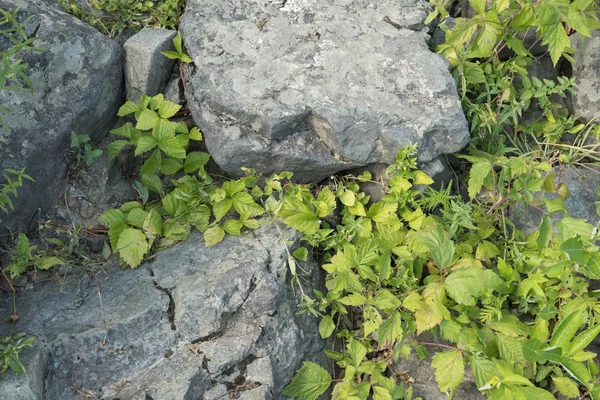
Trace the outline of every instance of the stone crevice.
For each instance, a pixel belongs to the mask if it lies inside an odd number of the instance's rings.
[[[175,321],[175,303],[174,299],[170,290],[159,285],[156,280],[152,280],[153,283],[156,289],[162,292],[168,296],[169,300],[167,311],[167,315],[172,331],[176,331],[177,329]],[[155,276],[154,275],[151,269],[151,276]]]

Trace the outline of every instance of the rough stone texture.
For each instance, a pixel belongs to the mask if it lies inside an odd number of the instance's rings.
[[[37,340],[32,347],[21,353],[20,359],[26,367],[26,374],[16,375],[10,370],[0,375],[0,399],[21,400],[43,400],[44,374],[47,364],[47,350],[44,344]]]
[[[143,93],[153,96],[161,92],[167,83],[172,73],[175,60],[167,58],[161,52],[175,50],[172,40],[176,35],[176,31],[158,28],[144,28],[138,33],[134,35],[125,42],[124,47],[124,69],[127,87],[127,98],[136,102]]]
[[[323,2],[313,0],[253,1],[232,0],[223,2],[193,0],[188,2],[181,26],[184,41],[197,67],[195,75],[186,77],[188,106],[205,136],[208,148],[217,163],[226,171],[237,174],[244,165],[266,173],[290,169],[298,181],[317,181],[338,171],[374,163],[392,163],[399,148],[411,143],[419,143],[419,162],[429,162],[440,154],[460,150],[468,141],[467,125],[447,63],[427,48],[427,34],[416,30],[421,30],[429,6],[422,0],[388,0],[375,3],[363,0],[338,0]],[[410,29],[399,29],[384,21],[383,17]]]
[[[47,344],[48,357],[47,368],[39,367],[40,361],[26,362],[31,374],[19,379],[45,379],[45,400],[68,400],[81,398],[74,388],[108,400],[124,399],[131,400],[189,400],[212,399],[237,389],[247,399],[280,398],[279,392],[291,379],[302,361],[320,354],[321,342],[316,334],[318,321],[313,317],[296,315],[298,300],[287,281],[286,250],[274,226],[266,226],[243,237],[228,237],[220,245],[205,249],[200,234],[193,234],[189,240],[164,251],[134,271],[115,268],[108,274],[97,274],[103,301],[103,308],[108,330],[104,331],[100,303],[94,279],[86,275],[81,279],[72,278],[60,293],[55,283],[39,284],[18,294],[17,302],[20,317],[17,330],[42,337]],[[0,316],[10,313],[12,302],[6,297],[0,307]],[[284,230],[284,240],[296,242],[299,236],[289,230]],[[319,275],[315,272],[312,285],[319,286]],[[307,264],[302,267],[318,272],[316,265]]]
[[[2,223],[14,230],[25,230],[32,220],[39,220],[35,215],[38,209],[46,211],[59,192],[66,170],[64,154],[69,147],[71,131],[89,135],[94,143],[98,142],[111,126],[122,99],[122,82],[121,53],[118,45],[78,19],[61,11],[57,2],[46,0],[0,0],[0,9],[22,8],[19,14],[20,21],[32,17],[25,30],[28,35],[35,35],[39,38],[34,45],[47,50],[42,53],[23,52],[23,61],[29,64],[29,76],[33,84],[34,92],[2,91],[2,104],[15,110],[11,113],[2,113],[8,129],[0,129],[0,169],[7,168],[20,169],[26,166],[26,172],[34,178],[35,182],[27,182],[19,192],[17,211],[7,216],[2,214]],[[6,50],[10,45],[6,39],[0,41],[0,49]],[[3,228],[0,235],[4,235],[8,232]]]
[[[567,167],[561,172],[558,170],[555,171],[557,178],[560,173],[560,182],[565,183],[571,195],[565,202],[569,215],[574,218],[582,218],[594,225],[600,221],[600,218],[596,212],[595,202],[600,200],[595,192],[596,187],[600,186],[600,171],[596,170],[590,170],[586,168]],[[530,206],[527,210],[520,208],[518,213],[515,209],[510,211],[510,219],[514,222],[518,229],[522,230],[525,235],[529,235],[538,229],[541,222],[542,212]]]
[[[592,31],[592,39],[586,38],[582,44],[580,34],[575,34],[571,36],[571,46],[577,51],[573,56],[575,63],[573,66],[573,73],[576,85],[575,92],[571,97],[571,105],[574,113],[580,114],[582,119],[586,121],[590,121],[595,118],[600,118],[600,30]]]

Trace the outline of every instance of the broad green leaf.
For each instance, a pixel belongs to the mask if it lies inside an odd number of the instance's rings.
[[[319,324],[319,331],[321,338],[325,339],[329,337],[334,332],[335,328],[335,324],[333,321],[332,317],[328,315],[325,315],[321,320]]]
[[[485,0],[469,0],[469,3],[473,8],[477,15],[478,14],[484,14],[485,10],[486,3]]]
[[[154,174],[150,175],[142,175],[142,183],[150,190],[157,194],[162,195],[163,193],[162,186],[162,182],[158,176]]]
[[[581,265],[585,265],[588,259],[587,252],[584,248],[580,238],[576,237],[573,237],[562,243],[559,248],[563,251],[567,253],[570,261],[577,264]]]
[[[433,231],[428,233],[426,237],[425,242],[431,253],[435,264],[441,269],[447,268],[450,264],[455,251],[454,244],[445,230],[440,225],[436,224]]]
[[[422,171],[416,170],[414,173],[413,182],[418,185],[430,185],[434,183],[433,179],[428,175]]]
[[[324,205],[320,207],[320,211],[317,215],[321,218],[326,216],[330,214],[336,207],[336,199],[334,194],[328,187],[324,187],[319,193],[315,202],[315,208],[317,201]]]
[[[371,304],[372,304],[386,313],[390,313],[397,309],[401,305],[401,301],[394,295],[388,290],[384,289],[379,289],[376,293],[374,298],[371,300]]]
[[[294,197],[288,196],[285,200],[278,216],[282,217],[285,223],[292,228],[304,234],[314,234],[319,230],[320,224],[319,218],[311,208],[300,200]]]
[[[117,140],[112,142],[107,146],[108,160],[109,162],[115,158],[129,142],[128,142],[124,140]]]
[[[146,218],[148,214],[146,211],[141,208],[135,208],[128,213],[126,219],[129,224],[134,226],[140,228],[142,227]]]
[[[363,361],[367,353],[367,348],[361,343],[353,338],[352,337],[349,341],[347,348],[348,353],[352,361],[354,366],[358,368]]]
[[[137,156],[156,147],[158,144],[154,137],[150,136],[151,135],[147,135],[139,138],[135,150],[135,156]]]
[[[160,104],[158,112],[161,118],[166,118],[164,119],[170,118],[176,114],[181,108],[181,105],[179,105],[168,100],[165,100]]]
[[[392,395],[388,389],[380,386],[373,386],[373,400],[391,400],[393,399]]]
[[[385,346],[387,345],[392,346],[398,341],[403,340],[403,330],[402,330],[400,312],[394,311],[387,320],[382,323],[378,331],[377,335],[377,339],[379,343],[379,346]]]
[[[47,256],[39,259],[36,263],[36,268],[44,270],[46,270],[54,266],[59,265],[63,265],[65,264],[62,260],[57,257],[53,256]]]
[[[146,161],[143,165],[140,170],[140,174],[145,175],[153,175],[160,171],[162,163],[162,158],[159,150],[157,148],[152,154]]]
[[[133,102],[132,101],[128,101],[122,105],[119,109],[117,115],[121,117],[135,112],[139,110],[138,106]]]
[[[360,306],[364,305],[368,302],[367,301],[366,297],[359,293],[352,293],[338,300],[341,303],[345,305],[352,306]]]
[[[217,221],[221,220],[226,213],[230,210],[233,204],[233,203],[232,199],[228,198],[226,198],[218,202],[214,203],[213,204],[213,211],[216,221]]]
[[[522,346],[524,342],[524,338],[516,338],[507,336],[497,332],[496,336],[498,348],[499,353],[502,359],[512,363],[521,363],[526,360],[523,354]]]
[[[502,279],[496,275],[493,271],[477,267],[470,267],[457,270],[450,273],[444,283],[444,287],[450,296],[458,303],[470,306],[474,306],[477,298],[499,286],[502,282]]]
[[[152,110],[148,109],[144,109],[140,114],[137,121],[136,129],[145,130],[151,130],[157,125],[160,120],[160,118],[156,112]]]
[[[195,127],[191,129],[189,133],[189,138],[196,141],[200,141],[203,139],[202,134],[198,128],[196,127]]]
[[[332,379],[328,372],[317,364],[313,362],[304,362],[302,367],[289,385],[288,385],[282,390],[281,394],[299,400],[315,400],[328,389],[332,381]]]
[[[205,247],[213,246],[219,243],[224,239],[225,235],[225,230],[221,226],[217,225],[216,226],[210,227],[204,232]]]
[[[555,400],[556,398],[549,392],[543,389],[537,387],[531,386],[526,386],[524,387],[518,387],[519,391],[523,394],[524,397],[520,397],[526,400],[532,399],[539,400]]]
[[[189,174],[199,169],[207,164],[210,159],[210,154],[203,152],[192,152],[186,155],[184,166],[184,171]]]
[[[116,249],[119,253],[119,255],[130,267],[135,268],[139,266],[149,249],[147,240],[145,235],[141,230],[129,228],[126,228],[120,233]]]
[[[339,197],[340,200],[345,206],[350,207],[354,206],[356,202],[356,197],[354,192],[346,189],[342,193]]]
[[[548,28],[543,37],[542,45],[548,45],[548,49],[554,66],[556,66],[561,57],[566,49],[570,47],[570,40],[566,32],[562,23],[552,23]]]
[[[160,235],[162,231],[162,218],[158,212],[153,209],[149,211],[143,224],[142,228],[144,231],[153,235]]]
[[[390,216],[395,215],[398,207],[397,203],[385,202],[378,202],[369,207],[367,214],[367,216],[377,223],[385,223],[389,220]]]
[[[482,356],[472,356],[471,359],[471,368],[476,381],[477,387],[480,388],[484,387],[491,381],[495,379],[499,381],[502,375],[494,363],[488,359],[487,359]]]
[[[448,394],[449,398],[452,398],[456,389],[464,379],[464,363],[461,351],[457,350],[450,350],[452,351],[437,352],[433,357],[431,365],[435,370],[435,377],[440,391]]]
[[[543,343],[536,339],[532,339],[527,341],[523,343],[522,348],[524,357],[529,361],[532,362],[544,363],[548,361],[556,362],[560,362],[561,358],[562,351],[559,347],[553,346],[545,348]]]
[[[473,164],[469,173],[468,188],[468,193],[470,198],[474,199],[476,195],[480,192],[486,177],[489,175],[492,170],[492,166],[490,162],[478,162]]]
[[[169,156],[178,159],[183,159],[187,157],[185,151],[178,140],[175,138],[174,134],[168,132],[159,134],[160,133],[156,132],[156,137],[158,144],[159,148]]]
[[[249,193],[243,192],[238,192],[233,195],[232,200],[232,204],[234,209],[240,214],[240,218],[243,220],[255,217],[263,214],[265,211],[262,207],[257,204]]]
[[[585,320],[584,314],[580,311],[574,311],[565,318],[563,318],[556,324],[550,340],[550,346],[556,346],[568,351],[570,344],[568,344]]]
[[[228,233],[232,235],[237,236],[241,235],[241,229],[243,226],[242,222],[238,220],[230,219],[232,220],[228,220],[223,223],[223,229]]]
[[[180,171],[183,167],[181,161],[173,158],[164,158],[166,159],[162,159],[161,163],[160,170],[164,175],[173,175]]]
[[[300,247],[293,252],[293,256],[302,261],[306,261],[308,256],[308,251],[306,247]]]
[[[570,379],[566,377],[552,377],[552,380],[557,390],[564,396],[571,398],[579,398],[579,392],[578,385]]]

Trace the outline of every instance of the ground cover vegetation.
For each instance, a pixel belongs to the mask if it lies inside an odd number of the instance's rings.
[[[315,186],[294,184],[291,172],[265,177],[248,168],[243,178],[232,180],[216,179],[206,171],[210,155],[200,150],[201,132],[176,118],[181,107],[159,96],[142,96],[139,103],[126,102],[118,114],[131,120],[111,133],[119,137],[107,149],[110,160],[126,150],[143,160],[136,183],[139,199],[103,213],[99,221],[107,226],[110,247],[123,265],[135,268],[152,253],[187,238],[191,229],[203,231],[206,247],[218,244],[227,234],[238,235],[266,224],[285,224],[302,233],[305,246],[289,250],[288,261],[293,284],[301,293],[300,311],[320,317],[319,334],[324,338],[336,337],[335,344],[325,353],[337,366],[330,371],[307,361],[282,394],[299,399],[315,399],[330,388],[334,399],[412,399],[412,390],[397,377],[393,362],[415,351],[423,359],[436,350],[431,361],[440,390],[452,397],[470,367],[479,390],[492,399],[554,399],[558,393],[569,398],[600,398],[599,365],[595,354],[585,349],[600,332],[600,305],[597,292],[588,291],[589,280],[600,279],[600,256],[595,242],[600,239],[597,227],[582,219],[571,218],[563,202],[571,195],[560,179],[560,169],[567,165],[597,165],[596,145],[587,143],[600,135],[598,124],[581,122],[554,100],[573,90],[573,79],[563,76],[555,82],[527,75],[527,68],[535,61],[522,35],[535,34],[534,44],[546,46],[554,64],[573,54],[568,34],[578,32],[583,38],[599,27],[597,3],[589,0],[491,1],[471,0],[475,17],[455,19],[438,51],[451,63],[472,133],[470,147],[458,157],[470,165],[464,179],[439,190],[431,189],[432,179],[417,169],[415,145],[402,149],[379,183],[384,196],[375,203],[360,189],[363,182],[373,182],[371,175],[333,177],[327,185]],[[326,275],[326,292],[304,290],[302,264],[311,252],[320,259]],[[543,212],[538,231],[526,237],[509,217],[509,210],[533,207]],[[444,27],[449,1],[436,1],[428,22],[437,18]],[[428,332],[441,339],[434,343],[423,341],[421,334]],[[537,109],[537,119],[525,123],[524,113]],[[19,239],[15,255],[30,244]]]

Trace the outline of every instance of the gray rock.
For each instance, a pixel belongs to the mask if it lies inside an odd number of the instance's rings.
[[[252,167],[264,173],[286,170],[294,172],[297,180],[314,182],[342,170],[377,163],[392,163],[399,148],[411,143],[419,143],[419,162],[429,162],[442,153],[460,150],[468,141],[467,125],[447,63],[441,56],[431,53],[426,44],[427,33],[406,29],[398,29],[383,19],[420,31],[428,6],[422,0],[382,1],[376,5],[361,0],[320,2],[312,0],[296,0],[264,2],[234,0],[224,3],[205,0],[188,1],[181,27],[183,38],[197,67],[195,75],[185,77],[188,84],[186,96],[190,110],[205,136],[207,146],[216,162],[226,171],[239,175],[241,166]]]
[[[590,223],[594,225],[600,222],[600,218],[596,212],[595,202],[600,200],[596,193],[595,189],[600,186],[600,172],[596,169],[592,169],[572,167],[566,167],[561,172],[557,169],[555,171],[557,178],[560,174],[560,182],[565,183],[571,195],[565,201],[565,205],[571,217],[585,219]],[[515,224],[525,235],[529,235],[539,229],[543,213],[540,210],[530,207],[526,210],[520,206],[518,209],[512,209],[509,214],[510,218]],[[559,219],[553,219],[554,223]],[[558,213],[559,217],[563,213]]]
[[[573,73],[576,85],[575,92],[571,97],[571,106],[574,113],[580,114],[582,119],[586,121],[590,121],[595,118],[600,118],[600,30],[592,31],[592,39],[586,38],[582,44],[580,34],[575,34],[571,36],[571,46],[577,51],[573,56],[575,63],[573,66]]]
[[[32,220],[37,222],[35,215],[39,209],[44,213],[59,193],[67,169],[64,154],[69,147],[71,131],[89,136],[95,144],[104,136],[112,124],[122,100],[122,71],[120,63],[121,52],[118,45],[78,19],[61,11],[57,3],[47,0],[0,0],[0,9],[13,9],[20,7],[19,20],[32,16],[25,31],[32,36],[35,31],[38,38],[34,45],[47,50],[43,53],[29,52],[23,53],[23,61],[29,64],[29,76],[33,84],[34,93],[2,91],[2,104],[15,110],[11,113],[2,113],[8,129],[0,129],[0,169],[7,168],[20,169],[26,166],[26,173],[32,176],[35,182],[27,182],[19,192],[16,212],[1,216],[3,224],[13,230],[24,231]],[[11,45],[5,40],[0,40],[0,49],[5,50]],[[1,235],[6,235],[6,230],[2,229]]]
[[[194,232],[188,241],[163,251],[134,271],[109,268],[108,274],[97,273],[98,285],[87,275],[59,289],[55,284],[44,283],[19,293],[17,300],[19,316],[18,330],[44,338],[48,347],[48,367],[39,367],[42,377],[46,376],[43,399],[80,399],[82,391],[109,400],[121,399],[140,400],[184,400],[211,399],[236,390],[248,399],[275,398],[294,375],[302,360],[313,359],[323,346],[318,336],[318,320],[312,317],[295,315],[299,298],[290,287],[287,273],[285,241],[291,246],[298,242],[299,235],[286,228],[281,239],[273,226],[266,226],[243,237],[229,237],[217,246],[205,248],[200,234]],[[304,290],[320,286],[317,266],[309,263],[304,268],[315,272]],[[6,298],[0,305],[0,316],[11,312],[12,302]],[[102,308],[98,294],[98,288],[102,296]],[[104,330],[103,315],[108,329]]]
[[[37,340],[31,348],[26,349],[21,352],[19,358],[24,365],[26,370],[26,374],[15,375],[10,369],[4,373],[0,375],[0,399],[21,400],[43,400],[44,374],[47,367],[47,350],[42,342]]]
[[[124,45],[124,68],[127,87],[127,96],[129,100],[137,101],[141,95],[145,93],[150,96],[154,96],[162,91],[172,73],[175,60],[167,58],[161,52],[175,50],[172,40],[176,35],[176,31],[158,28],[144,28],[138,33],[129,38]]]

